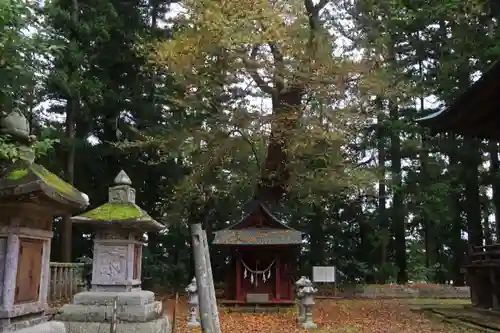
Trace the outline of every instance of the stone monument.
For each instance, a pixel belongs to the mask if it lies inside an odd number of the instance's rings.
[[[147,213],[135,204],[136,191],[131,186],[131,180],[122,170],[114,180],[114,186],[109,189],[109,196],[108,203],[83,214],[72,218],[74,223],[85,223],[91,225],[95,233],[94,240],[93,263],[91,290],[74,295],[73,303],[62,307],[58,319],[65,322],[68,333],[93,333],[109,331],[113,305],[116,300],[117,310],[117,332],[130,333],[136,332],[159,333],[169,332],[170,326],[168,317],[162,317],[162,303],[155,300],[153,292],[141,290],[141,269],[143,238],[144,232],[162,230],[164,226],[150,217]]]
[[[15,111],[1,119],[0,130],[20,152],[17,162],[4,161],[0,176],[0,332],[35,333],[46,333],[65,332],[64,327],[61,323],[47,322],[45,314],[50,276],[49,268],[52,233],[52,222],[54,217],[82,210],[88,206],[88,197],[41,166],[34,163],[34,152],[33,145],[35,138],[29,135],[29,126],[25,117]]]

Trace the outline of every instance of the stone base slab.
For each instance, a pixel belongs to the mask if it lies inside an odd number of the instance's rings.
[[[88,305],[66,304],[61,308],[60,312],[56,317],[57,320],[65,321],[84,322],[104,322],[109,321],[113,314],[113,305],[106,306],[102,305]],[[151,303],[143,305],[119,305],[116,310],[117,320],[125,322],[147,322],[158,318],[162,311],[162,303],[158,301],[155,301]]]
[[[48,321],[50,322],[45,322],[40,324],[20,329],[19,330],[7,331],[5,332],[20,333],[67,333],[66,327],[63,322]]]
[[[19,317],[15,318],[5,319],[0,319],[0,332],[6,332],[19,331],[24,329],[29,328],[43,324],[47,321],[47,318],[41,314],[36,315],[30,315],[19,318]]]
[[[79,293],[75,295],[73,300],[73,304],[78,305],[105,305],[103,306],[112,305],[116,299],[118,306],[125,305],[138,306],[142,306],[154,302],[155,296],[153,292],[149,291],[139,290],[141,291],[119,292],[111,292],[91,291],[87,291]]]
[[[120,333],[171,333],[171,328],[170,321],[167,316],[152,321],[139,323],[132,323],[118,322],[116,331]],[[63,333],[101,333],[110,331],[110,323],[101,323],[89,322],[85,323],[81,322],[65,322],[64,324],[66,328],[65,332],[60,332]],[[59,333],[58,331],[53,333]],[[39,332],[42,333],[47,333],[45,332]]]
[[[302,322],[300,325],[301,328],[308,329],[315,329],[317,328],[317,324],[316,324],[312,322]]]

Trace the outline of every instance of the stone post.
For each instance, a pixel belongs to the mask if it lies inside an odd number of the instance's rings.
[[[303,294],[303,304],[305,313],[304,314],[304,320],[300,325],[302,328],[309,329],[317,328],[317,325],[313,322],[312,313],[312,308],[315,303],[314,299],[314,295],[317,291],[317,289],[313,287],[312,282],[309,281],[306,286],[301,289],[301,291]]]
[[[199,302],[197,288],[196,279],[194,276],[191,282],[186,288],[186,292],[188,292],[188,302],[190,309],[188,317],[188,327],[199,327],[200,325],[199,321],[198,320],[198,310]]]
[[[209,290],[209,294],[211,310],[212,319],[214,328],[214,333],[221,333],[221,331],[218,311],[217,302],[214,283],[211,263],[209,247],[206,232],[204,229],[202,232],[204,248],[205,260],[207,267],[207,274]]]
[[[95,333],[109,331],[109,318],[111,318],[113,305],[116,301],[116,332],[137,332],[160,333],[169,332],[171,328],[168,317],[162,315],[162,303],[155,300],[154,292],[142,290],[141,281],[143,236],[145,232],[162,230],[164,226],[153,219],[135,203],[136,193],[135,189],[131,187],[131,181],[125,172],[121,171],[114,180],[114,185],[109,188],[108,202],[88,212],[72,218],[73,223],[82,223],[90,225],[94,232],[94,248],[92,282],[91,291],[82,292],[74,296],[73,303],[64,305],[61,309],[58,319],[65,322],[67,329],[67,333]]]
[[[192,224],[191,227],[192,241],[192,245],[194,261],[194,267],[199,297],[200,320],[203,333],[215,333],[211,302],[210,293],[208,271],[204,249],[203,232],[201,224]]]
[[[298,300],[298,308],[299,306],[298,313],[297,322],[300,323],[304,320],[305,316],[305,309],[303,303],[303,299],[304,295],[302,292],[302,288],[305,287],[310,280],[305,276],[301,276],[299,280],[295,282],[296,289],[296,293]]]

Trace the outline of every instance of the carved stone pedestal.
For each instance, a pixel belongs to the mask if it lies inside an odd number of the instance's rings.
[[[93,291],[113,291],[120,292],[141,290],[141,268],[142,248],[144,244],[140,232],[121,230],[106,229],[96,232],[94,240],[94,251],[92,281],[91,283]]]
[[[109,331],[110,323],[110,319],[113,315],[114,303],[116,299],[117,310],[116,314],[117,326],[117,332],[131,333],[133,332],[164,333],[169,331],[170,325],[169,321],[166,317],[162,317],[162,303],[154,300],[154,292],[138,290],[140,291],[120,292],[93,292],[95,291],[83,292],[75,295],[73,303],[62,306],[61,313],[56,319],[63,321],[66,327],[67,332],[82,332],[83,327],[86,333],[95,333]]]

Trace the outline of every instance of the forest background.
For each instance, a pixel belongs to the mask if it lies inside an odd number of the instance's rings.
[[[461,270],[469,244],[493,243],[500,231],[500,203],[499,144],[442,133],[434,137],[414,120],[442,108],[472,84],[500,55],[495,7],[488,2],[447,0],[440,2],[391,0],[297,1],[174,1],[62,0],[44,1],[7,0],[0,3],[0,100],[2,114],[18,110],[27,116],[37,143],[38,162],[90,196],[92,208],[107,201],[107,189],[118,172],[123,168],[133,181],[139,205],[169,228],[164,234],[149,234],[144,266],[146,283],[177,287],[185,285],[193,274],[188,224],[202,222],[211,240],[213,232],[239,220],[255,198],[267,202],[278,217],[307,236],[298,264],[301,272],[310,272],[312,265],[336,265],[344,281],[374,283],[418,281],[465,283]],[[71,225],[67,216],[55,219],[52,261],[74,262],[93,255],[88,231]],[[215,280],[223,281],[225,257],[216,247],[211,249]],[[17,158],[16,148],[0,137],[0,156],[10,160]]]

